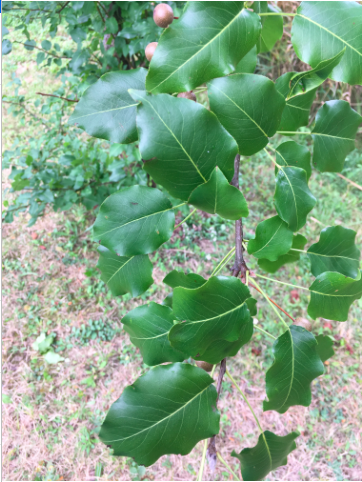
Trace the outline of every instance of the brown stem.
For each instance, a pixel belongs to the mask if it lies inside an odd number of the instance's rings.
[[[33,48],[44,52],[47,53],[47,54],[60,59],[71,59],[71,57],[59,56],[46,50],[33,45],[28,44],[18,41],[15,40],[14,43],[18,43],[23,45],[26,46],[31,47]]]
[[[58,12],[55,13],[60,14],[65,7],[70,3],[70,0],[68,2],[67,0],[63,6],[62,6]]]
[[[36,94],[44,96],[59,98],[70,102],[77,102],[80,100],[76,99],[76,100],[71,99],[56,95],[52,94],[48,94],[39,92],[36,92]]]
[[[281,311],[287,316],[294,322],[295,322],[295,319],[282,308],[273,300],[268,296],[267,296],[270,301]],[[261,293],[259,289],[255,286],[253,285],[249,285],[251,286],[255,289],[260,293]]]
[[[241,279],[245,284],[246,278],[246,272],[248,269],[243,256],[243,231],[242,218],[241,218],[235,222],[235,260],[234,265],[232,269],[232,275],[236,277],[240,274]],[[235,158],[234,163],[234,175],[232,180],[230,184],[238,189],[240,188],[239,183],[240,157],[239,153]]]

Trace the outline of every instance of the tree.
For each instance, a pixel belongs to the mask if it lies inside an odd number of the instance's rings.
[[[235,245],[215,268],[210,278],[174,270],[162,280],[174,291],[162,304],[152,302],[134,309],[121,320],[126,331],[151,369],[128,387],[111,407],[102,425],[99,438],[117,455],[133,457],[139,465],[152,465],[161,455],[173,453],[185,455],[202,439],[205,443],[198,480],[202,480],[205,457],[225,463],[218,452],[215,438],[220,428],[217,404],[223,377],[228,376],[253,413],[260,435],[254,448],[235,448],[231,455],[238,458],[243,480],[261,480],[271,471],[287,463],[287,455],[296,448],[297,431],[282,436],[263,429],[246,397],[227,368],[227,358],[234,356],[251,338],[255,328],[270,337],[269,333],[252,322],[257,310],[257,300],[252,296],[251,289],[267,300],[286,331],[273,342],[274,362],[266,372],[266,399],[263,404],[263,411],[273,410],[282,414],[295,405],[308,406],[311,402],[311,382],[324,373],[324,363],[333,353],[329,337],[312,335],[308,322],[296,320],[266,294],[257,281],[259,277],[289,285],[286,281],[275,280],[248,268],[248,256],[255,256],[261,271],[270,273],[306,254],[311,262],[312,281],[309,288],[290,285],[310,292],[308,315],[314,320],[319,317],[346,322],[351,304],[362,296],[362,281],[354,231],[340,226],[329,226],[321,232],[319,241],[304,250],[307,239],[298,233],[317,201],[307,185],[314,166],[319,172],[341,172],[347,154],[351,152],[362,117],[344,100],[328,100],[319,109],[311,129],[307,129],[310,109],[318,87],[328,78],[353,85],[362,84],[362,38],[359,33],[362,25],[362,6],[356,2],[302,2],[296,12],[284,13],[264,2],[254,2],[251,8],[242,2],[197,2],[187,3],[181,15],[164,30],[153,53],[149,71],[143,68],[107,73],[85,90],[70,119],[93,136],[112,139],[123,144],[131,144],[137,139],[144,170],[160,188],[141,185],[124,187],[111,194],[101,205],[93,229],[95,242],[99,243],[99,267],[102,278],[116,296],[126,293],[139,297],[152,283],[152,265],[147,257],[170,238],[175,228],[175,210],[186,205],[235,222]],[[249,216],[247,202],[239,188],[240,158],[262,152],[275,167],[275,214],[256,225],[254,239],[244,239],[243,220]],[[292,40],[296,55],[312,69],[301,72],[289,72],[274,80],[254,73],[257,53],[270,50],[283,33],[283,16],[293,16]],[[314,143],[312,160],[309,150],[289,137],[310,136]],[[289,138],[274,149],[269,140],[278,134]],[[201,93],[208,91],[208,108],[195,101]],[[234,256],[230,276],[219,275]],[[212,377],[218,364],[219,370],[216,388]]]

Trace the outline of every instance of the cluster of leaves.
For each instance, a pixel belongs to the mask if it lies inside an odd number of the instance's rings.
[[[132,167],[140,160],[137,149],[124,146],[106,146],[99,141],[85,143],[81,140],[80,131],[64,124],[79,96],[106,72],[130,69],[149,64],[143,53],[147,43],[160,35],[161,29],[152,21],[151,2],[56,2],[3,2],[3,31],[2,52],[4,56],[12,51],[13,45],[8,38],[10,33],[19,33],[27,39],[23,42],[15,40],[15,45],[20,44],[31,54],[36,53],[36,61],[39,68],[51,69],[61,81],[61,86],[51,94],[55,97],[42,97],[34,102],[25,95],[20,95],[21,80],[15,77],[6,88],[14,87],[14,94],[2,97],[9,113],[16,116],[18,125],[31,126],[35,134],[27,139],[27,144],[23,146],[17,138],[11,150],[5,151],[3,168],[12,168],[10,178],[13,203],[5,202],[4,222],[12,222],[14,215],[27,210],[31,216],[29,225],[33,225],[49,203],[56,210],[69,209],[74,203],[83,203],[89,210],[101,204],[108,195],[121,186],[129,185],[135,182],[147,184],[146,176],[133,173]],[[57,31],[65,28],[74,43],[74,48],[61,47],[56,40]],[[50,40],[36,41],[31,34],[39,23],[48,31]],[[113,143],[119,142],[112,138],[102,137]]]
[[[212,377],[191,362],[190,358],[215,365],[221,361],[221,378],[226,357],[233,356],[252,338],[257,307],[249,289],[249,283],[268,299],[255,280],[259,273],[249,273],[244,257],[246,253],[257,258],[260,269],[273,273],[304,253],[310,258],[314,280],[310,285],[309,317],[346,321],[351,303],[362,296],[362,281],[354,231],[340,226],[330,226],[321,232],[319,241],[304,251],[307,239],[299,233],[317,200],[307,185],[314,166],[319,172],[340,172],[347,154],[354,148],[354,139],[362,118],[346,101],[330,100],[320,107],[311,130],[305,130],[317,88],[328,78],[352,84],[362,84],[362,6],[355,2],[302,2],[294,16],[291,41],[298,57],[312,67],[306,72],[290,72],[273,81],[254,72],[257,53],[269,50],[283,33],[282,13],[263,2],[253,2],[253,11],[242,2],[189,2],[180,16],[162,33],[148,70],[141,67],[133,70],[106,73],[84,92],[70,119],[91,135],[123,144],[138,142],[144,170],[165,191],[145,186],[125,187],[110,195],[101,206],[94,227],[94,239],[99,245],[99,267],[103,278],[115,296],[127,293],[137,297],[152,284],[152,265],[148,257],[172,236],[175,226],[175,210],[185,204],[236,222],[236,245],[207,280],[197,274],[172,271],[163,281],[174,290],[162,304],[152,302],[132,310],[121,320],[133,344],[139,348],[146,364],[153,367],[127,388],[111,407],[101,428],[100,437],[118,455],[133,457],[139,465],[151,465],[162,455],[173,453],[185,455],[201,440],[214,437],[219,431],[220,416],[216,406],[218,394]],[[266,373],[266,396],[262,408],[283,414],[294,405],[308,406],[311,401],[311,382],[324,372],[323,362],[331,355],[330,338],[316,337],[304,327],[287,324],[272,303],[286,331],[274,343],[274,362]],[[254,239],[243,240],[240,219],[248,216],[247,202],[238,188],[239,156],[250,156],[264,149],[267,158],[275,165],[275,215],[256,226]],[[278,467],[286,464],[288,454],[296,448],[297,431],[282,436],[263,430],[257,420],[260,436],[256,446],[232,453],[240,462],[243,480],[259,480]],[[309,150],[293,140],[282,142],[274,151],[269,140],[275,135],[310,135],[314,142],[312,160]],[[210,108],[176,95],[193,89],[196,95],[207,90]],[[217,275],[235,251],[234,277]]]

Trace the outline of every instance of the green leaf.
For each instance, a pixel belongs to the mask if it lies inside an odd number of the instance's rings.
[[[318,1],[304,1],[300,5],[294,18],[292,29],[292,43],[297,56],[304,62],[315,68],[321,61],[329,59],[338,54],[346,46],[346,51],[340,63],[334,68],[329,76],[336,81],[346,82],[352,85],[362,84],[362,6],[353,1],[336,1],[327,5]]]
[[[132,256],[149,253],[157,249],[172,236],[175,217],[171,203],[162,192],[157,189],[143,186],[134,186],[124,188],[108,197],[101,206],[93,228],[94,239],[111,251],[121,256]]]
[[[278,93],[273,82],[264,76],[251,74],[234,74],[227,77],[215,79],[208,84],[208,93],[211,109],[217,116],[222,124],[238,143],[240,155],[253,155],[267,145],[270,137],[274,135],[280,123],[285,101],[282,95]]]
[[[324,373],[324,367],[319,357],[317,350],[317,343],[313,335],[305,329],[299,326],[291,325],[287,331],[276,340],[273,346],[274,362],[266,374],[266,391],[269,401],[263,401],[263,411],[274,410],[280,413],[285,413],[289,407],[297,405],[309,406],[311,402],[311,392],[310,385],[313,380]]]
[[[348,312],[351,305],[355,300],[361,298],[362,294],[362,280],[361,276],[356,280],[349,278],[339,273],[331,272],[325,272],[318,276],[309,289],[311,293],[311,298],[308,307],[308,314],[314,319],[321,317],[332,320],[339,321],[346,321],[348,317]]]
[[[178,21],[171,24],[162,34],[152,60],[146,82],[146,89],[153,93],[170,93],[188,91],[213,78],[229,74],[233,71],[238,63],[250,50],[255,44],[259,36],[261,27],[259,16],[245,9],[244,2],[198,1],[196,2],[188,2],[183,13]]]
[[[241,60],[237,65],[235,69],[235,73],[254,73],[256,67],[257,61],[257,49],[255,45]]]
[[[338,272],[352,278],[357,278],[359,275],[359,263],[360,253],[355,244],[356,232],[350,229],[345,228],[341,226],[327,227],[321,231],[319,242],[310,246],[308,250],[308,256],[311,262],[311,270],[313,275],[317,277],[324,272],[328,271],[333,272]]]
[[[305,225],[308,213],[312,210],[316,203],[316,199],[312,194],[308,187],[307,180],[307,174],[305,170],[297,167],[283,167],[279,164],[279,171],[276,178],[276,187],[274,197],[274,201],[276,209],[279,215],[284,221],[288,223],[289,228],[293,231],[297,231]]]
[[[275,261],[270,261],[266,259],[259,259],[258,264],[262,269],[270,273],[274,273],[284,265],[298,261],[300,257],[300,253],[298,251],[294,251],[294,249],[298,250],[302,250],[307,242],[307,239],[303,236],[299,234],[293,236],[292,249],[286,254],[281,256]]]
[[[324,362],[330,358],[335,354],[333,347],[334,340],[330,336],[321,334],[315,337],[317,342],[317,352],[322,362]]]
[[[259,437],[256,447],[243,449],[238,455],[234,450],[231,455],[239,459],[241,466],[241,473],[244,481],[260,481],[270,472],[279,467],[287,464],[287,457],[292,451],[296,449],[295,439],[299,436],[299,432],[292,432],[285,436],[279,436],[269,431],[264,431]]]
[[[277,90],[286,98],[286,104],[278,130],[283,131],[296,131],[299,127],[308,125],[309,119],[309,113],[316,93],[316,89],[327,79],[335,66],[339,63],[345,52],[345,48],[331,59],[320,62],[315,69],[302,72],[288,72],[277,79],[275,83]]]
[[[208,213],[217,214],[225,219],[236,220],[242,217],[248,217],[249,213],[248,206],[242,193],[235,187],[230,184],[218,167],[216,167],[207,183],[202,184],[195,189],[191,194],[188,202],[199,209]]]
[[[52,46],[52,43],[51,42],[47,40],[43,40],[41,43],[42,48],[45,50],[50,50]]]
[[[212,343],[222,340],[230,342],[238,341],[244,330],[244,325],[249,323],[250,315],[246,302],[250,295],[249,289],[237,278],[219,276],[221,277],[212,277],[202,286],[196,289],[188,289],[180,287],[174,289],[173,298],[173,310],[177,318],[185,321],[174,326],[170,331],[169,338],[171,345],[176,349],[185,353],[193,358],[202,360],[204,354]]]
[[[214,381],[204,370],[188,364],[177,363],[169,365],[159,366],[152,369],[123,391],[122,395],[111,407],[101,428],[99,436],[102,441],[114,450],[114,455],[119,455],[133,457],[138,465],[150,466],[161,456],[167,454],[187,455],[199,441],[213,436],[219,432],[219,413],[216,407],[217,392],[212,384]]]
[[[106,29],[107,33],[116,34],[117,34],[118,30],[119,29],[117,20],[113,17],[110,17],[106,19]]]
[[[56,364],[62,361],[64,361],[64,357],[61,356],[53,351],[49,351],[45,354],[44,359],[45,361],[50,364]]]
[[[144,170],[149,173],[156,182],[164,186],[172,196],[187,201],[192,191],[199,185],[207,182],[216,166],[220,168],[227,180],[231,181],[234,170],[234,159],[237,153],[237,146],[234,139],[225,130],[214,115],[201,105],[185,98],[176,98],[165,94],[153,96],[140,91],[131,91],[132,97],[143,104],[137,108],[137,124],[139,132],[140,142],[139,147],[142,157],[145,161]]]
[[[312,131],[314,142],[313,165],[321,172],[339,172],[343,169],[345,157],[355,148],[355,138],[358,127],[362,121],[362,117],[355,111],[350,106],[348,102],[340,100],[327,101],[317,112],[315,125]]]
[[[216,364],[226,357],[235,356],[238,352],[242,346],[249,342],[253,334],[253,322],[251,317],[248,322],[243,325],[241,333],[238,340],[234,342],[229,342],[221,339],[214,342],[210,344],[206,351],[200,356],[196,356],[195,359],[204,361],[212,364]]]
[[[45,336],[47,335],[45,333],[41,333],[37,338],[35,342],[32,344],[32,348],[42,354],[44,354],[49,351],[54,340],[54,335]]]
[[[197,274],[192,273],[186,274],[182,271],[172,270],[163,280],[164,283],[172,288],[181,287],[192,289],[197,288],[201,286],[206,283],[206,280],[201,276]]]
[[[101,272],[101,280],[105,282],[115,297],[129,293],[134,297],[141,295],[150,287],[153,282],[152,273],[153,267],[147,255],[141,255],[129,257],[121,256],[113,253],[103,246],[98,246],[99,258],[97,266]]]
[[[246,301],[246,303],[247,305],[251,316],[256,316],[257,314],[257,310],[256,303],[257,305],[257,300],[253,298],[248,298]]]
[[[140,306],[129,312],[122,320],[125,330],[130,336],[131,342],[140,349],[144,363],[150,366],[157,365],[166,362],[180,362],[187,358],[184,354],[171,347],[168,338],[168,334],[170,330],[174,325],[173,321],[175,317],[172,311],[169,307],[150,302],[148,305]]]
[[[2,55],[6,55],[10,53],[12,50],[12,45],[11,41],[7,39],[3,39],[2,42]]]
[[[12,402],[12,398],[8,395],[6,394],[2,394],[2,403],[9,404],[13,403]]]
[[[293,141],[288,141],[279,145],[276,150],[276,162],[280,165],[284,167],[297,167],[305,170],[307,175],[307,180],[309,180],[312,172],[310,162],[310,153],[307,147],[300,145]],[[275,173],[277,174],[279,169],[275,166]]]
[[[269,52],[274,46],[276,42],[282,38],[283,32],[283,16],[264,16],[261,18],[262,28],[261,33],[259,38],[257,42],[257,53],[262,53]],[[255,13],[275,13],[280,12],[280,9],[268,4],[267,1],[254,1],[252,7]]]
[[[278,215],[273,217],[263,221],[257,225],[256,229],[255,238],[250,240],[248,243],[248,253],[258,258],[268,259],[270,261],[275,261],[282,255],[287,254],[292,246],[293,232],[288,227],[287,223],[282,220]]]
[[[112,72],[105,74],[87,89],[76,106],[74,111],[69,120],[69,123],[76,124],[87,132],[91,136],[107,140],[113,143],[121,143],[126,144],[131,143],[137,140],[136,116],[136,109],[137,103],[130,96],[128,91],[131,87],[137,89],[145,89],[146,70],[142,68],[132,70]]]

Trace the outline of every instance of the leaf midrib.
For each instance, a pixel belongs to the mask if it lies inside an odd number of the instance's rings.
[[[242,304],[237,306],[230,310],[222,313],[213,317],[207,319],[191,321],[187,321],[182,325],[180,326],[189,326],[193,324],[202,323],[210,321],[218,318],[223,317],[237,310],[243,306],[246,302],[246,299]]]
[[[174,412],[150,426],[136,433],[124,438],[113,440],[103,440],[104,443],[114,443],[120,441],[122,442],[126,440],[134,437],[146,431],[151,430],[156,426],[168,419],[172,417],[178,412],[185,409],[190,403],[198,397],[201,396],[204,391],[208,389],[211,384],[210,384],[185,404]]]
[[[138,105],[138,103],[134,104],[131,104],[124,106],[106,110],[102,111],[98,111],[88,114],[77,117],[71,117],[70,121],[76,121],[83,118],[95,115],[99,115],[101,114],[124,109],[133,107]]]
[[[342,258],[348,260],[355,261],[359,261],[359,259],[357,258],[350,258],[346,256],[334,255],[329,255],[317,253],[309,251],[307,251],[307,254],[311,254],[312,255],[324,257],[331,258]]]
[[[327,28],[318,23],[311,19],[299,13],[297,13],[296,16],[303,18],[316,25],[320,28],[324,30],[339,40],[347,46],[353,50],[359,55],[362,57],[362,53],[361,53],[355,48],[346,41],[337,35],[335,34]]]
[[[134,256],[131,257],[122,265],[118,268],[108,280],[106,283],[108,285],[112,279],[120,270],[124,268],[124,266],[134,258]]]
[[[279,226],[271,238],[258,250],[253,253],[250,253],[254,255],[262,250],[271,242],[278,232],[283,224],[284,221],[282,220],[280,220],[280,224]]]
[[[196,56],[201,52],[207,47],[222,34],[241,14],[244,11],[245,7],[243,7],[240,11],[223,29],[214,37],[200,49],[194,54],[175,70],[171,73],[168,77],[158,84],[152,89],[149,91],[151,92],[157,88],[173,76],[176,72],[182,68]]]

